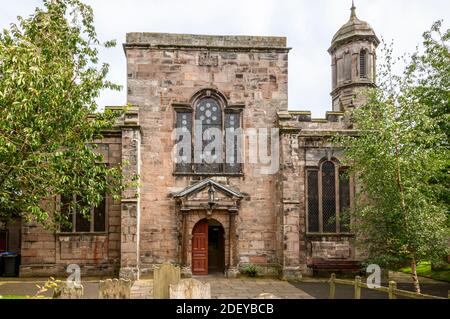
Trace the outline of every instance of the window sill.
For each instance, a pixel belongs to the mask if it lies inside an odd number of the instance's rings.
[[[306,233],[306,237],[355,237],[355,235],[351,233]]]
[[[108,236],[108,233],[106,232],[56,232],[56,235],[59,236]]]

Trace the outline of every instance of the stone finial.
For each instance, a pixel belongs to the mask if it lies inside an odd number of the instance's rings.
[[[356,8],[354,4],[354,0],[352,0],[351,15],[351,19],[355,19],[356,17]]]

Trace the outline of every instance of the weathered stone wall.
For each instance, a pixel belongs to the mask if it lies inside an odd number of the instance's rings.
[[[224,95],[228,104],[244,104],[243,119],[243,129],[276,127],[276,111],[287,110],[287,95],[288,51],[285,38],[225,37],[156,34],[128,34],[126,46],[128,85],[128,102],[139,107],[142,136],[141,210],[140,245],[141,271],[149,270],[156,264],[178,260],[180,255],[179,246],[179,220],[173,199],[169,196],[171,192],[182,189],[203,178],[198,176],[175,176],[171,153],[173,145],[171,134],[174,127],[174,103],[189,103],[193,95],[201,89],[214,89]],[[238,254],[240,263],[279,263],[276,255],[277,231],[277,175],[261,175],[258,170],[264,165],[244,164],[243,176],[223,177],[223,182],[249,195],[249,200],[243,201],[237,217]]]
[[[284,248],[282,252],[285,272],[291,276],[298,270],[305,274],[309,273],[307,266],[314,258],[334,259],[333,258],[353,259],[357,258],[353,244],[354,236],[347,234],[309,234],[306,227],[307,212],[306,169],[310,167],[318,167],[321,160],[331,158],[338,161],[342,160],[342,151],[337,150],[329,138],[336,134],[356,134],[344,117],[343,113],[333,112],[327,112],[327,119],[311,119],[311,112],[302,112],[282,112],[278,113],[280,129],[282,133],[282,155],[281,163],[282,179],[283,207],[280,212],[281,218],[285,219],[281,232],[284,236]],[[351,191],[351,200],[353,200],[353,192]]]
[[[36,222],[22,222],[22,243],[20,277],[66,275],[66,266],[73,263],[81,266],[81,275],[100,275],[111,274],[117,271],[120,261],[120,234],[121,230],[120,221],[120,202],[114,200],[108,195],[106,202],[107,215],[106,232],[89,234],[85,233],[81,234],[57,233],[47,230]],[[103,154],[105,163],[112,165],[118,165],[121,161],[121,138],[114,136],[106,136],[102,141],[96,141],[99,146],[98,151]],[[48,200],[43,203],[52,213],[58,204],[58,197],[56,195],[52,200]]]
[[[304,158],[304,150],[299,147],[298,132],[282,132],[281,143],[281,173],[282,179],[281,183],[282,195],[282,208],[279,219],[281,224],[280,235],[281,241],[283,245],[281,254],[282,258],[283,276],[288,279],[300,278],[304,267],[305,262],[302,252],[305,252],[305,243],[302,239],[305,230],[304,217],[302,214],[302,198],[301,194],[304,189],[304,167],[302,162]]]
[[[308,241],[308,254],[311,258],[334,259],[352,259],[352,249],[349,241],[345,240],[336,241],[332,241],[331,242],[329,238],[325,238],[324,241]]]

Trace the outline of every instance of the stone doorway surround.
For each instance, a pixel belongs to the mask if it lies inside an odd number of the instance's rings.
[[[236,217],[239,213],[240,203],[245,195],[227,185],[224,185],[210,178],[207,178],[193,185],[192,185],[177,193],[173,194],[173,197],[176,202],[176,209],[180,216],[181,221],[179,229],[181,249],[179,259],[182,266],[182,272],[184,276],[188,277],[192,276],[192,230],[197,223],[203,219],[213,219],[220,223],[224,229],[225,241],[224,245],[225,251],[225,273],[227,277],[236,277],[239,272],[237,267],[238,259],[238,249],[236,227]]]

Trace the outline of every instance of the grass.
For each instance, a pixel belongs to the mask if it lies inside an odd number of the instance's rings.
[[[429,262],[420,262],[417,267],[417,271],[418,275],[424,277],[442,281],[449,282],[450,282],[450,265],[447,265],[447,268],[444,270],[432,270],[431,267],[431,263]],[[411,267],[405,267],[398,270],[401,272],[407,273],[411,274]]]
[[[28,296],[10,295],[0,295],[0,300],[3,299],[53,299],[48,297],[43,296],[31,297],[33,296]]]

